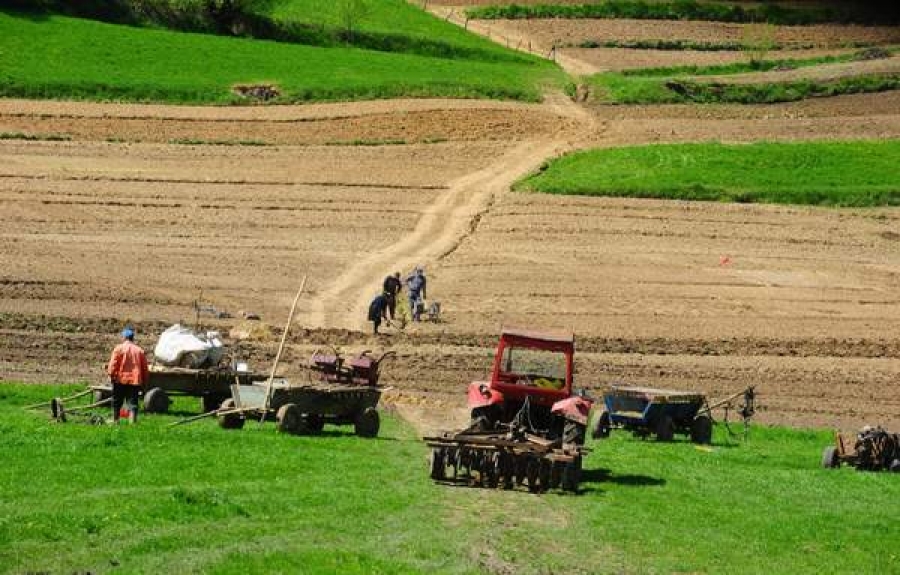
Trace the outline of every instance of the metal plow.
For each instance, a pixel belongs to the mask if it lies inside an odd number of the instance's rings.
[[[534,435],[509,432],[466,430],[459,433],[445,433],[439,436],[423,438],[427,445],[432,448],[430,466],[432,479],[438,482],[476,487],[509,489],[524,488],[533,493],[539,493],[554,489],[576,492],[580,482],[582,458],[588,450],[575,444],[565,445],[559,440],[550,440]]]

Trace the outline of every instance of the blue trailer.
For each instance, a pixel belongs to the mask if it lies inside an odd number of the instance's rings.
[[[628,386],[613,386],[603,396],[605,408],[596,419],[593,431],[594,438],[608,437],[611,428],[623,428],[643,437],[654,435],[658,441],[671,441],[676,433],[687,434],[693,443],[706,444],[711,443],[712,429],[712,421],[706,396],[701,393]]]

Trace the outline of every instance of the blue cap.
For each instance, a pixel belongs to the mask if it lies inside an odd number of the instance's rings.
[[[134,329],[130,327],[125,327],[121,333],[122,338],[133,338],[135,334],[135,333]]]

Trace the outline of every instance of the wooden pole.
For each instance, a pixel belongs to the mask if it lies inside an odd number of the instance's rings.
[[[61,399],[59,400],[63,402],[78,398],[84,396],[93,392],[93,389],[89,389]],[[43,402],[26,406],[22,409],[29,410],[36,409],[44,407],[49,406],[51,402],[49,401],[45,401]]]
[[[305,288],[308,276],[304,276],[300,287],[294,299],[283,333],[279,347],[268,379],[265,399],[262,412],[259,423],[263,423],[268,412],[272,391],[273,382],[283,349],[285,345],[288,334],[294,315],[298,301]]]

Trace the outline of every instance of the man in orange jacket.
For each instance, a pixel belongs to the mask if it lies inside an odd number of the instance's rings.
[[[121,333],[123,341],[114,348],[107,369],[113,388],[112,400],[113,418],[114,422],[118,423],[123,403],[126,399],[129,407],[129,421],[133,423],[137,420],[139,392],[148,381],[148,367],[145,352],[133,342],[135,334],[134,329],[127,326]]]

